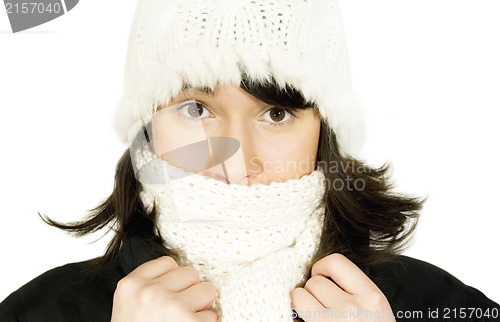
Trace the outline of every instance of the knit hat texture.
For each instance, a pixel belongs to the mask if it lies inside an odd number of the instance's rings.
[[[124,79],[123,95],[118,105],[115,120],[115,127],[120,137],[125,143],[139,131],[139,127],[133,127],[138,121],[150,118],[158,106],[167,105],[185,86],[214,88],[218,85],[234,85],[239,86],[243,73],[253,81],[263,83],[274,80],[281,89],[289,85],[300,91],[304,98],[317,106],[321,116],[335,133],[342,153],[356,154],[362,146],[364,139],[364,119],[362,107],[352,91],[347,47],[338,4],[335,0],[139,0],[130,34]]]

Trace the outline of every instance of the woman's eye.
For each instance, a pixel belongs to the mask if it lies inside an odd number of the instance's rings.
[[[272,123],[286,123],[293,116],[294,116],[292,112],[286,109],[277,107],[273,107],[264,113],[264,120],[265,120]]]
[[[194,119],[199,119],[210,116],[211,114],[207,108],[200,103],[195,101],[190,101],[180,105],[177,109],[178,112],[183,116],[187,118]]]

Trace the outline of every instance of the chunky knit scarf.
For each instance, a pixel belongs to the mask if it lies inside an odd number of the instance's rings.
[[[167,182],[162,184],[144,184],[140,197],[144,205],[150,209],[155,203],[158,211],[157,225],[166,246],[178,254],[179,265],[192,265],[199,271],[201,280],[210,282],[217,288],[217,296],[214,307],[219,316],[219,321],[229,322],[242,321],[293,321],[289,293],[297,286],[303,284],[313,255],[317,251],[324,218],[324,174],[317,170],[298,179],[290,179],[284,182],[274,182],[268,185],[262,184],[243,185],[231,184],[193,173],[188,173],[157,157],[146,148],[133,155],[138,168],[142,167],[140,174],[142,182]]]

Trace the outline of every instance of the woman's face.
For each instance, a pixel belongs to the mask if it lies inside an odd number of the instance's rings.
[[[213,91],[202,89],[189,89],[182,92],[172,100],[168,106],[158,108],[152,122],[154,148],[157,155],[179,167],[230,183],[243,184],[280,182],[294,178],[298,178],[313,171],[317,152],[320,129],[320,117],[316,110],[312,108],[294,110],[284,106],[279,107],[268,105],[236,86],[220,86]]]

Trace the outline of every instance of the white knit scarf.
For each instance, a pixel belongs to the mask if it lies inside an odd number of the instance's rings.
[[[293,321],[289,292],[303,283],[312,258],[318,248],[325,210],[323,201],[325,176],[319,169],[298,179],[290,179],[284,182],[273,182],[269,185],[261,184],[244,185],[230,184],[204,176],[186,172],[159,158],[144,145],[144,149],[135,152],[133,157],[137,168],[143,167],[140,174],[141,182],[156,180],[167,180],[166,184],[143,184],[143,190],[140,194],[141,201],[150,209],[156,203],[158,214],[157,225],[166,246],[178,254],[179,265],[192,265],[199,271],[201,280],[210,282],[217,288],[217,296],[214,306],[220,321],[228,322],[247,321]]]

